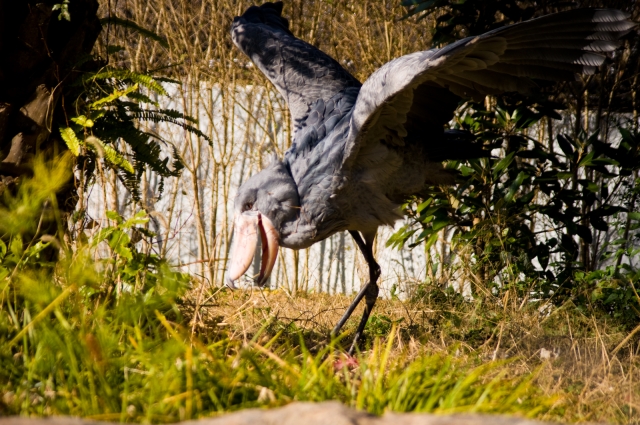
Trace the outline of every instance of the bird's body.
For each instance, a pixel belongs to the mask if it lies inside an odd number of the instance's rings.
[[[380,270],[372,255],[372,245],[378,226],[391,225],[403,216],[398,208],[408,197],[421,193],[428,185],[453,183],[453,176],[441,166],[443,160],[476,157],[483,154],[482,149],[458,133],[444,130],[462,99],[482,99],[487,95],[513,91],[527,92],[535,87],[534,79],[558,81],[572,79],[578,74],[592,74],[618,45],[618,39],[634,27],[625,14],[615,10],[582,9],[556,14],[498,29],[482,35],[461,40],[443,48],[417,52],[390,61],[375,72],[362,84],[325,53],[293,36],[282,14],[282,3],[266,3],[260,7],[252,6],[240,17],[235,18],[231,30],[233,43],[250,58],[275,86],[288,103],[294,127],[293,144],[281,160],[277,160],[242,185],[235,200],[235,245],[227,282],[230,287],[250,267],[259,234],[263,243],[262,269],[257,284],[264,285],[274,265],[278,246],[296,249],[305,248],[340,231],[349,230],[369,264],[370,279],[336,328],[340,329],[361,298],[366,297],[367,306],[355,339],[361,334],[378,292],[376,282]]]

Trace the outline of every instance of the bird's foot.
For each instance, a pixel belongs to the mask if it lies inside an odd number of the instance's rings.
[[[357,358],[349,354],[341,354],[339,358],[335,361],[333,365],[336,372],[340,371],[345,368],[352,370],[360,366]]]

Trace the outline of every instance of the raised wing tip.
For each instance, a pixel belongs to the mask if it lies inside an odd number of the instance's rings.
[[[261,8],[270,9],[274,10],[280,16],[282,15],[283,7],[283,3],[282,1],[278,1],[276,2],[267,2],[260,6]]]
[[[593,16],[592,21],[595,22],[614,22],[628,20],[631,18],[631,15],[625,12],[615,9],[596,9]]]
[[[274,29],[284,31],[287,33],[291,34],[289,27],[289,23],[287,19],[282,17],[283,6],[283,2],[280,1],[276,2],[269,2],[265,3],[260,6],[251,6],[240,16],[247,22],[257,24],[264,24]]]

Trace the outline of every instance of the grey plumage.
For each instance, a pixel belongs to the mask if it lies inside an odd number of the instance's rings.
[[[250,179],[239,190],[235,203],[236,225],[253,239],[259,232],[264,243],[297,249],[307,247],[339,231],[349,230],[369,263],[371,280],[356,299],[367,298],[367,307],[356,337],[361,333],[377,294],[378,266],[373,258],[371,247],[378,226],[392,224],[401,217],[398,207],[407,197],[421,192],[428,184],[452,184],[452,177],[441,165],[441,160],[471,157],[483,152],[460,133],[443,131],[462,98],[480,100],[485,96],[515,91],[528,92],[537,88],[533,79],[557,81],[573,79],[578,74],[593,74],[619,44],[619,38],[636,27],[623,12],[605,9],[582,9],[555,14],[497,29],[479,36],[466,38],[443,48],[412,53],[390,61],[376,71],[362,84],[329,56],[290,34],[287,20],[281,17],[282,3],[278,2],[250,8],[233,22],[231,32],[233,41],[262,71],[287,101],[294,123],[293,145],[282,158]],[[246,255],[242,253],[243,260],[232,261],[228,281],[229,286],[245,271]],[[268,263],[257,281],[262,285],[271,270]],[[263,262],[275,261],[275,254],[263,253]],[[335,330],[340,328],[354,308],[350,309]],[[234,256],[241,250],[234,247]]]
[[[294,130],[296,134],[308,117],[309,107],[318,100],[327,101],[335,95],[350,87],[360,87],[361,83],[337,63],[334,59],[305,42],[294,37],[288,29],[288,21],[281,17],[282,3],[265,3],[262,7],[252,6],[240,17],[234,19],[232,26],[231,33],[234,44],[251,59],[275,86],[288,103],[294,123]]]

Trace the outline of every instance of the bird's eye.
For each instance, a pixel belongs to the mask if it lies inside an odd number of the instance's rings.
[[[243,210],[245,211],[250,210],[253,208],[253,203],[246,203],[244,206]]]

